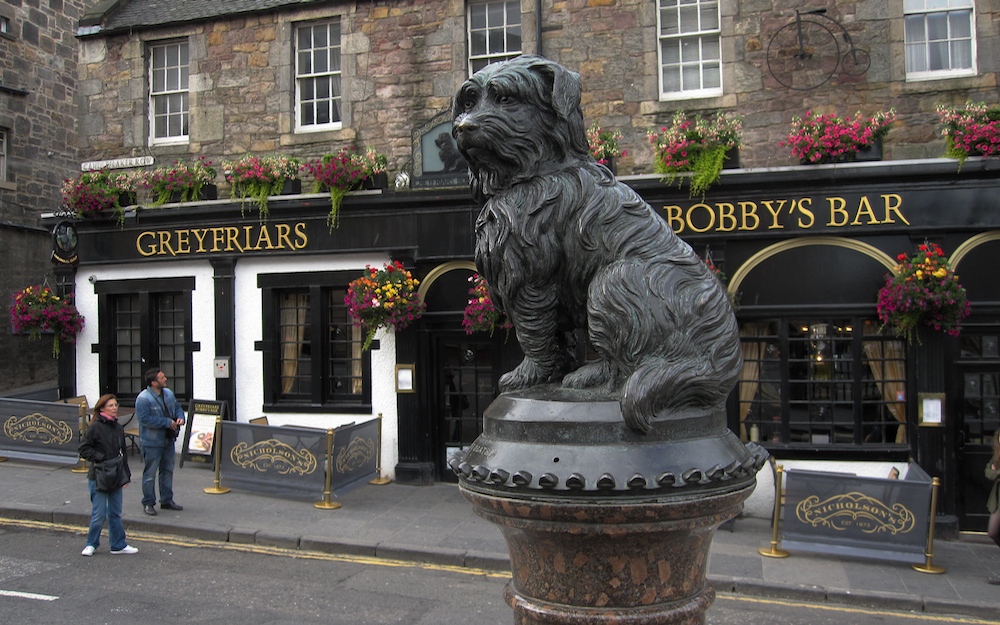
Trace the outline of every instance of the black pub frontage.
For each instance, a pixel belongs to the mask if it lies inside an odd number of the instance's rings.
[[[226,401],[238,422],[267,416],[270,424],[329,428],[382,416],[382,473],[406,484],[453,479],[445,461],[450,451],[470,445],[480,431],[483,411],[497,394],[497,380],[521,358],[515,337],[502,332],[465,334],[461,323],[473,271],[474,224],[478,209],[464,187],[354,192],[344,200],[338,229],[327,228],[328,196],[315,194],[274,197],[266,222],[236,201],[223,200],[129,210],[123,220],[64,220],[53,216],[56,269],[88,321],[75,346],[61,351],[61,395],[114,393],[127,405],[141,389],[143,369],[154,364],[164,369],[178,398]],[[744,343],[744,371],[729,401],[729,426],[745,440],[757,440],[779,460],[882,477],[911,459],[942,482],[939,510],[964,530],[983,530],[986,524],[984,466],[991,452],[989,437],[1000,425],[1000,184],[1000,161],[971,158],[961,168],[952,160],[894,161],[727,171],[704,198],[689,198],[686,187],[666,186],[655,176],[623,176],[694,249],[722,270],[736,308]],[[972,308],[958,338],[928,329],[909,342],[882,330],[876,311],[877,294],[900,253],[910,254],[925,241],[943,247],[967,292]],[[428,312],[402,332],[380,331],[370,351],[361,351],[361,331],[352,325],[343,301],[347,285],[369,265],[379,267],[392,260],[400,260],[417,276]],[[773,491],[761,484],[746,510],[769,515]]]

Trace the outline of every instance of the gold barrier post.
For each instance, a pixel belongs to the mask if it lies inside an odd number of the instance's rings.
[[[216,418],[216,426],[213,441],[214,471],[215,475],[214,480],[214,487],[205,487],[204,492],[208,494],[224,494],[230,492],[229,488],[221,487],[221,448],[222,444],[221,429],[221,416]]]
[[[71,473],[87,473],[88,469],[86,464],[86,460],[81,457],[78,465],[71,468]],[[86,421],[86,412],[85,412],[79,416],[79,427],[81,439],[87,428]]]
[[[915,571],[931,574],[942,574],[947,570],[943,567],[933,564],[933,545],[938,493],[941,480],[937,477],[932,478],[932,490],[930,510],[929,531],[925,556],[925,563],[921,565],[914,564],[912,567]]]
[[[331,510],[340,508],[342,504],[331,500],[332,492],[333,453],[334,430],[333,428],[327,430],[327,451],[326,472],[324,492],[324,497],[323,501],[314,503],[314,507],[318,509]]]
[[[769,550],[759,549],[759,554],[766,557],[777,558],[784,558],[790,556],[789,552],[778,548],[778,542],[780,511],[782,499],[782,482],[783,466],[779,464],[775,466],[775,504],[773,516],[773,522],[772,537]]]
[[[378,413],[378,431],[379,435],[378,444],[378,456],[376,472],[377,474],[375,478],[369,481],[369,484],[376,485],[384,485],[391,482],[390,478],[383,477],[381,471],[382,467],[381,463],[382,449],[382,433],[383,417],[382,413]]]

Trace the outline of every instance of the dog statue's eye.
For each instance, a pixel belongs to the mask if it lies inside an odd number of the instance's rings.
[[[475,104],[473,100],[469,99],[468,99],[463,102],[463,107],[468,110],[473,108]]]
[[[501,95],[499,98],[499,103],[505,105],[509,104],[513,102],[513,98],[507,95]]]

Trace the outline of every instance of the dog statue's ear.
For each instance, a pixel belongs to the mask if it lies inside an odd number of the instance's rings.
[[[571,120],[573,115],[579,110],[582,90],[580,75],[557,64],[546,61],[545,66],[552,80],[552,104],[561,118],[567,120]]]
[[[580,105],[581,101],[582,85],[579,74],[550,61],[539,57],[537,62],[531,67],[548,78],[552,86],[551,103],[560,120],[566,124],[565,137],[568,141],[566,147],[569,153],[580,154],[589,154],[589,145],[587,141],[582,112]]]

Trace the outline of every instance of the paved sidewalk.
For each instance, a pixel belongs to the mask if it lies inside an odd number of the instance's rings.
[[[238,491],[216,496],[203,491],[214,484],[212,471],[189,464],[175,472],[175,500],[184,507],[184,511],[161,511],[155,518],[143,514],[138,480],[125,489],[125,529],[160,533],[213,541],[241,543],[498,570],[509,569],[506,547],[499,530],[476,515],[455,484],[439,484],[431,486],[364,485],[340,497],[341,509],[318,510],[311,502],[270,497]],[[793,552],[790,558],[776,559],[759,556],[758,549],[770,545],[771,527],[766,519],[740,518],[731,530],[720,528],[713,542],[709,576],[718,591],[771,597],[970,616],[1000,623],[1000,588],[986,583],[989,574],[1000,574],[1000,549],[984,536],[964,536],[958,541],[935,541],[934,563],[947,569],[942,576],[917,572],[907,564]],[[69,467],[14,460],[0,463],[0,518],[33,520],[86,527],[91,513],[85,475],[71,472]],[[139,459],[130,458],[134,477],[142,473]]]

